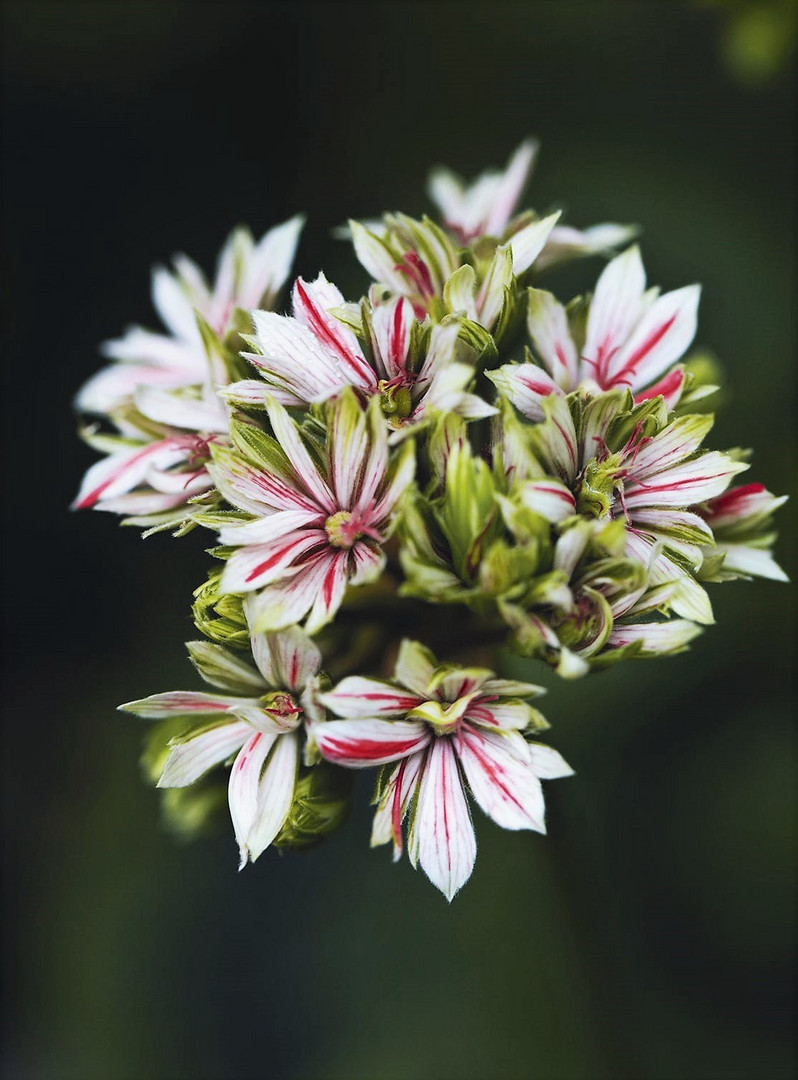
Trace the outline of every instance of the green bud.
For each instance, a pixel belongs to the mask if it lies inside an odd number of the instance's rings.
[[[273,844],[277,847],[302,849],[316,844],[343,824],[349,812],[354,779],[353,772],[322,762],[314,767],[301,769],[296,783],[293,801],[287,817]]]

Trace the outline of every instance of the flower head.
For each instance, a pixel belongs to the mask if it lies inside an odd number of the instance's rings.
[[[540,399],[552,393],[563,395],[582,387],[590,393],[628,387],[639,401],[662,395],[671,408],[679,401],[685,385],[685,370],[675,366],[692,341],[696,330],[700,287],[693,285],[660,295],[657,289],[646,290],[645,272],[637,245],[631,247],[608,264],[599,278],[583,324],[584,312],[574,306],[565,309],[550,292],[530,289],[527,326],[536,354],[535,362],[505,365],[491,376],[496,384],[529,419],[542,419]]]
[[[307,618],[306,629],[312,634],[336,615],[348,586],[372,581],[381,573],[386,559],[381,549],[390,532],[395,505],[414,477],[414,446],[408,441],[389,465],[388,435],[376,399],[364,411],[348,389],[327,406],[328,425],[323,449],[311,445],[283,407],[273,400],[266,408],[275,438],[271,438],[244,424],[232,429],[240,452],[214,448],[210,474],[228,502],[250,515],[250,520],[222,526],[219,541],[234,548],[226,564],[220,583],[222,593],[255,593],[251,609],[256,630],[277,630]]]
[[[293,316],[286,316],[264,311],[253,312],[254,334],[245,338],[257,351],[243,353],[265,381],[245,380],[234,383],[223,391],[225,398],[244,407],[263,407],[269,396],[287,406],[305,407],[328,400],[349,385],[363,401],[378,397],[388,426],[397,433],[397,439],[439,411],[449,411],[471,419],[493,414],[492,406],[466,389],[474,376],[473,367],[459,358],[468,349],[459,339],[460,321],[453,316],[438,325],[418,325],[411,304],[401,296],[375,306],[366,303],[352,311],[337,288],[321,273],[313,283],[298,278],[293,289]]]
[[[572,771],[556,751],[523,736],[547,726],[538,712],[523,699],[543,692],[534,685],[499,679],[489,669],[439,666],[430,652],[417,642],[402,641],[393,682],[357,677],[348,677],[319,699],[341,719],[312,724],[311,738],[323,756],[334,763],[354,768],[386,765],[378,790],[371,845],[393,841],[395,859],[402,853],[402,822],[410,810],[409,855],[414,867],[417,863],[450,901],[471,875],[476,855],[476,843],[467,800],[467,790],[484,812],[504,829],[545,832],[544,805],[540,780],[572,775]]]
[[[149,719],[167,721],[175,727],[157,780],[160,788],[182,788],[193,784],[233,756],[228,788],[229,806],[240,854],[240,869],[249,861],[254,862],[282,831],[293,803],[301,750],[301,731],[312,703],[307,693],[314,684],[322,660],[318,648],[302,630],[295,626],[276,633],[252,633],[251,654],[254,666],[232,651],[206,641],[188,642],[189,653],[200,673],[218,692],[181,691],[162,693],[122,705],[121,709]]]

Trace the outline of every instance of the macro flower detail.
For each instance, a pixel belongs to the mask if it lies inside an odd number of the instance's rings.
[[[222,692],[213,693],[184,691],[161,693],[118,707],[141,717],[179,725],[169,741],[157,785],[162,788],[182,788],[193,784],[210,771],[233,757],[228,786],[229,808],[240,853],[240,868],[256,860],[281,832],[291,808],[302,749],[301,731],[306,715],[309,688],[314,684],[321,662],[320,650],[300,628],[293,627],[276,633],[251,635],[251,656],[255,666],[229,650],[206,641],[187,642],[191,658],[205,680]]]
[[[235,549],[228,559],[220,583],[222,593],[255,593],[251,608],[255,630],[277,630],[306,618],[306,631],[314,633],[335,616],[348,586],[364,585],[379,576],[386,561],[382,548],[390,532],[395,505],[413,479],[415,465],[414,446],[408,441],[390,465],[388,439],[377,400],[363,411],[351,391],[345,391],[328,406],[328,435],[322,454],[314,457],[297,425],[277,401],[266,406],[275,439],[260,435],[252,441],[253,429],[242,426],[236,430],[239,446],[249,446],[252,460],[213,446],[210,473],[228,503],[250,514],[250,520],[222,526],[219,533],[220,542]]]
[[[533,662],[545,663],[559,679],[585,679],[610,666],[682,653],[715,620],[710,595],[715,584],[739,578],[787,579],[774,556],[774,514],[785,500],[756,482],[730,487],[750,465],[749,450],[713,448],[711,402],[721,370],[710,354],[690,352],[697,330],[699,287],[650,289],[637,245],[615,254],[638,230],[605,223],[581,231],[561,222],[559,211],[540,217],[520,203],[538,146],[526,139],[502,169],[485,172],[469,184],[442,167],[433,172],[429,189],[442,221],[393,211],[375,222],[348,223],[355,256],[373,279],[365,295],[350,301],[323,272],[293,279],[288,312],[275,306],[292,264],[302,218],[288,220],[256,243],[245,229],[230,235],[211,285],[184,256],[153,275],[154,302],[169,333],[133,328],[103,350],[115,362],[88,382],[76,400],[81,413],[100,418],[79,433],[103,457],[87,470],[74,506],[109,511],[150,532],[209,529],[215,566],[193,594],[192,613],[201,641],[189,642],[190,656],[212,690],[159,693],[121,707],[155,721],[141,757],[145,775],[160,787],[164,823],[186,837],[209,829],[228,805],[243,865],[270,847],[309,848],[344,822],[358,768],[378,768],[372,845],[392,842],[451,900],[471,875],[476,855],[472,802],[503,829],[545,832],[542,781],[572,775],[562,756],[536,738],[549,725],[529,701],[542,691],[525,677]],[[608,257],[592,295],[567,303],[537,285],[538,274],[558,262],[594,253]],[[467,663],[495,648],[514,652],[513,680]]]
[[[181,532],[191,527],[192,513],[187,504],[214,491],[206,466],[211,442],[228,442],[229,408],[217,392],[235,370],[236,322],[242,307],[274,302],[290,270],[303,219],[296,217],[268,232],[256,246],[247,229],[235,230],[222,251],[212,290],[197,266],[183,255],[176,258],[174,275],[160,267],[153,274],[153,302],[173,336],[153,334],[135,326],[122,338],[105,346],[106,355],[117,361],[90,380],[79,393],[75,405],[81,411],[106,416],[117,431],[105,434],[92,425],[83,431],[85,441],[108,456],[89,468],[73,505],[74,509],[96,509],[127,515],[126,524],[142,525],[152,531],[175,527]]]
[[[656,289],[646,290],[646,278],[638,247],[634,245],[609,263],[599,278],[589,306],[583,331],[579,326],[584,313],[576,307],[566,309],[551,293],[531,288],[529,295],[527,324],[537,361],[506,365],[490,375],[500,390],[531,420],[542,419],[540,399],[551,394],[565,394],[580,388],[592,393],[618,388],[631,388],[637,402],[662,395],[671,408],[679,402],[685,383],[685,370],[675,366],[695,337],[700,289],[696,284],[660,295]]]
[[[386,765],[378,787],[371,845],[393,842],[395,860],[402,854],[402,821],[410,812],[409,856],[414,867],[417,863],[450,901],[471,875],[476,855],[476,842],[467,801],[467,791],[488,816],[505,829],[545,832],[545,808],[540,780],[572,775],[572,771],[556,750],[524,737],[547,726],[538,712],[523,699],[543,692],[537,685],[498,679],[487,669],[438,665],[431,654],[416,641],[402,641],[393,682],[350,676],[319,698],[326,707],[342,719],[312,724],[311,738],[326,760],[352,768]]]
[[[241,406],[263,406],[269,396],[287,406],[305,407],[328,400],[349,385],[362,400],[378,397],[390,428],[406,432],[436,411],[451,412],[471,419],[491,415],[494,410],[486,401],[466,389],[474,376],[473,366],[458,359],[468,348],[459,340],[460,322],[453,317],[438,325],[418,326],[411,304],[401,296],[373,308],[364,304],[359,320],[360,340],[352,327],[336,315],[346,312],[344,296],[322,273],[313,283],[297,279],[293,291],[293,316],[285,316],[263,311],[253,312],[254,333],[246,339],[258,351],[242,353],[266,381],[243,380],[225,388],[223,396]]]
[[[229,237],[219,257],[214,283],[210,287],[199,267],[183,254],[174,258],[174,272],[160,266],[152,272],[152,302],[169,333],[154,333],[137,326],[131,327],[122,337],[103,344],[102,353],[116,363],[104,369],[87,382],[77,396],[76,406],[80,412],[105,415],[129,400],[138,386],[181,387],[206,383],[208,378],[206,350],[196,317],[198,312],[217,336],[223,338],[230,327],[235,310],[273,305],[289,275],[303,221],[300,215],[270,230],[255,244],[248,229],[236,229]]]

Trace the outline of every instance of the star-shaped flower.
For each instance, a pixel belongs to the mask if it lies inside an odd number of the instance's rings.
[[[353,768],[388,765],[379,786],[371,845],[393,841],[395,859],[402,853],[402,821],[410,811],[409,855],[414,867],[417,863],[450,901],[471,875],[476,855],[476,841],[467,801],[468,790],[481,809],[504,829],[545,832],[544,803],[540,780],[568,776],[573,772],[556,750],[525,738],[526,733],[547,726],[539,713],[522,699],[542,693],[535,685],[500,679],[487,669],[439,666],[429,651],[417,642],[402,641],[393,682],[349,676],[319,699],[341,719],[312,724],[310,737],[326,760]]]
[[[151,720],[186,719],[185,731],[173,738],[158,784],[162,788],[187,787],[233,756],[228,789],[229,806],[240,853],[240,869],[250,860],[254,862],[279,834],[291,808],[302,747],[302,729],[312,704],[307,692],[314,685],[322,657],[314,642],[299,628],[294,626],[276,633],[252,633],[251,650],[254,667],[234,652],[206,641],[188,642],[189,652],[202,677],[220,692],[179,691],[156,694],[118,707]]]

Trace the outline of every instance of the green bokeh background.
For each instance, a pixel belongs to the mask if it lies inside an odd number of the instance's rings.
[[[728,585],[713,591],[718,623],[676,660],[624,665],[584,682],[563,684],[541,669],[552,738],[579,776],[548,787],[549,837],[505,833],[481,819],[475,877],[450,907],[419,874],[368,848],[370,778],[358,777],[359,806],[345,829],[313,854],[270,854],[238,876],[231,835],[183,846],[160,828],[157,795],[140,782],[138,722],[113,712],[118,701],[194,683],[181,643],[192,634],[187,599],[206,568],[203,538],[141,540],[108,517],[65,510],[92,455],[75,440],[70,396],[98,365],[97,344],[133,321],[153,324],[147,289],[150,264],[183,249],[208,266],[228,229],[241,220],[260,231],[300,209],[310,214],[296,268],[309,277],[321,267],[353,295],[366,281],[329,229],[347,216],[422,209],[425,170],[440,160],[468,174],[504,159],[523,136],[537,134],[544,146],[529,197],[538,210],[565,205],[569,222],[639,221],[649,279],[669,289],[697,279],[705,284],[699,340],[722,358],[730,390],[712,441],[757,447],[752,475],[777,492],[795,490],[795,367],[794,76],[787,53],[793,5],[626,2],[433,3],[45,2],[4,4],[5,464],[6,663],[4,760],[5,1074],[11,1080],[450,1080],[777,1080],[794,1074],[795,781],[793,589],[770,583]],[[549,285],[566,294],[589,286],[599,268],[595,261],[552,274]],[[796,575],[793,511],[782,510],[779,557]],[[754,10],[754,60],[745,67],[745,33],[729,27],[745,8]]]

